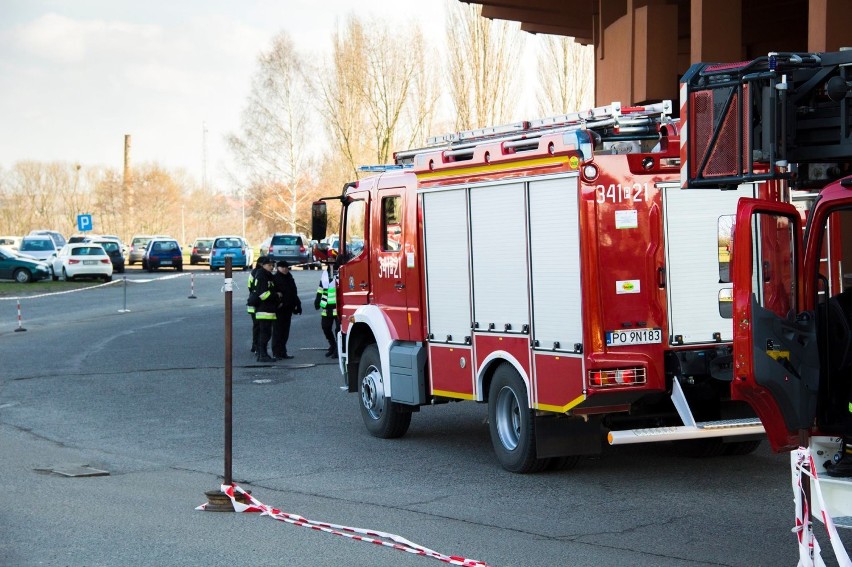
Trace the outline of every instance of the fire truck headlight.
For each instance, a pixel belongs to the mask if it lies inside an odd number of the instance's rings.
[[[589,182],[594,181],[598,177],[599,171],[595,164],[591,163],[583,166],[582,171],[584,181]]]

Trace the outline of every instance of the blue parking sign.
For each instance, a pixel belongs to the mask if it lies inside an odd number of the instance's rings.
[[[83,232],[92,230],[92,214],[78,214],[77,217],[77,227],[79,231]]]

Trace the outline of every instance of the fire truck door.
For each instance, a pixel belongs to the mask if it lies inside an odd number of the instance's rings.
[[[338,298],[338,311],[343,332],[348,332],[349,318],[360,306],[369,303],[370,287],[370,247],[365,245],[369,229],[368,214],[370,206],[369,193],[365,191],[351,194],[345,206],[343,220],[343,239],[340,252],[342,263],[338,272],[337,294]]]
[[[732,397],[749,403],[761,419],[773,449],[777,451],[794,448],[799,445],[798,431],[810,428],[814,421],[819,381],[819,355],[814,311],[801,311],[802,300],[801,221],[798,211],[790,204],[744,199],[739,204],[734,230],[733,253],[734,380],[732,386]]]
[[[413,226],[413,219],[403,219],[407,210],[405,201],[406,194],[403,188],[381,189],[378,194],[378,202],[374,208],[373,225],[376,229],[371,237],[372,247],[375,252],[373,263],[373,292],[374,302],[382,307],[385,314],[390,320],[398,338],[402,340],[409,340],[411,322],[408,315],[408,303],[407,274],[409,267],[414,267],[414,249],[410,227]]]
[[[728,246],[738,199],[742,197],[754,197],[755,188],[753,184],[743,184],[735,190],[727,191],[682,190],[679,186],[662,185],[665,226],[666,274],[670,343],[675,345],[696,344],[729,341],[733,338],[731,319],[731,284]]]

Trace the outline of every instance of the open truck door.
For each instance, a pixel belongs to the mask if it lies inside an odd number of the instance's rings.
[[[749,403],[762,421],[771,445],[776,452],[797,448],[805,440],[799,433],[809,431],[814,422],[819,384],[819,358],[815,314],[803,303],[801,218],[797,209],[790,204],[747,199],[740,199],[733,238],[734,336],[734,375],[732,397]]]

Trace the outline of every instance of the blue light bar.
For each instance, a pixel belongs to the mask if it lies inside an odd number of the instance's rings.
[[[372,172],[382,172],[392,170],[398,170],[413,167],[409,164],[404,165],[388,164],[383,164],[381,165],[363,165],[358,167],[359,171]]]

